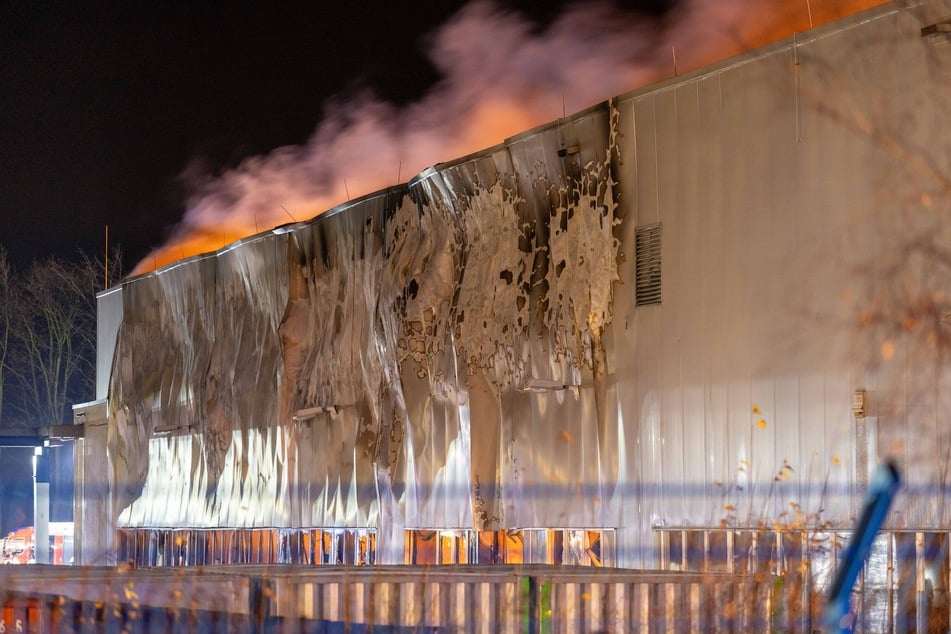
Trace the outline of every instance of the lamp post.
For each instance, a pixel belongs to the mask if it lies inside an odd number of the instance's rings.
[[[50,499],[49,490],[50,486],[49,457],[41,445],[35,448],[33,462],[34,476],[34,559],[36,563],[50,564],[49,549],[49,527]]]

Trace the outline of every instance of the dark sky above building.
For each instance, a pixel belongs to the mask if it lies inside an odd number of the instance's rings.
[[[275,5],[200,3],[5,3],[0,10],[0,242],[17,265],[52,254],[73,255],[79,248],[96,253],[103,248],[105,227],[109,225],[110,241],[124,247],[127,269],[164,240],[184,212],[185,188],[179,176],[190,165],[214,173],[277,147],[305,142],[320,120],[327,98],[369,88],[381,99],[398,105],[417,100],[440,76],[426,56],[427,36],[465,3],[427,0],[411,3],[296,3]],[[543,23],[557,13],[555,2],[510,2],[503,4]],[[660,17],[670,3],[660,0],[644,0],[627,6]]]

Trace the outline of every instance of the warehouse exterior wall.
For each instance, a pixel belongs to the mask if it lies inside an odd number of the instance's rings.
[[[109,454],[118,524],[125,528],[346,528],[374,530],[378,562],[404,561],[404,531],[587,530],[613,536],[600,546],[602,560],[630,567],[656,564],[652,537],[657,526],[850,525],[870,469],[883,455],[897,455],[913,484],[944,484],[943,423],[947,418],[948,363],[938,352],[944,325],[909,327],[894,337],[865,316],[884,305],[871,273],[889,272],[913,234],[946,232],[949,191],[939,177],[950,172],[943,85],[951,44],[920,29],[951,14],[949,2],[935,1],[904,8],[880,8],[693,74],[631,93],[467,157],[431,168],[408,183],[351,202],[307,222],[288,225],[122,284],[122,311],[109,387]],[[637,231],[654,226],[660,231],[660,304],[638,305],[638,261],[648,282],[654,261],[635,249]],[[893,523],[928,527],[946,522],[938,494],[908,496]],[[907,270],[924,293],[943,287],[933,270],[912,263]],[[868,415],[853,415],[855,390],[866,390]]]
[[[920,30],[951,15],[947,2],[868,12],[681,80],[620,98],[620,154],[626,159],[619,192],[626,219],[622,251],[632,263],[635,226],[662,225],[662,304],[635,308],[633,267],[625,265],[615,307],[614,358],[627,442],[628,481],[637,483],[639,505],[619,523],[643,538],[653,526],[852,525],[871,469],[888,455],[900,460],[910,486],[891,519],[896,527],[947,526],[940,490],[947,482],[947,423],[951,408],[948,392],[947,325],[904,322],[905,328],[879,328],[882,312],[899,321],[912,298],[944,297],[938,318],[947,311],[948,268],[939,261],[947,256],[949,204],[949,139],[941,121],[948,106],[949,43]],[[945,254],[923,263],[910,261],[923,233]],[[867,415],[856,417],[852,410],[854,392],[864,390]],[[898,277],[915,290],[893,292]]]

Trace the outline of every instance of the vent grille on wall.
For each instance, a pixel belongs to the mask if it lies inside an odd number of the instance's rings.
[[[655,224],[635,228],[635,306],[661,304],[661,224]]]

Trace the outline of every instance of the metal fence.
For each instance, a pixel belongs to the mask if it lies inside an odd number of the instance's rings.
[[[190,566],[249,564],[370,565],[375,564],[375,551],[376,535],[374,529],[314,528],[259,528],[255,529],[219,528],[152,528],[148,529],[121,529],[117,530],[118,560],[137,567]]]
[[[717,573],[658,572],[545,566],[331,567],[250,565],[160,569],[19,567],[0,571],[4,631],[151,632],[180,631],[341,632],[553,632],[740,632],[769,631],[777,625],[772,580],[760,576]]]
[[[137,567],[188,566],[223,564],[373,565],[378,563],[376,530],[368,528],[120,528],[117,532],[117,560]],[[448,564],[547,564],[610,567],[615,563],[615,530],[602,528],[575,528],[571,529],[531,529],[484,531],[451,529],[404,530],[403,563],[421,565]]]
[[[850,535],[847,531],[725,529],[717,528],[659,528],[656,533],[664,570],[645,571],[585,566],[521,565],[351,566],[241,564],[175,567],[86,567],[0,566],[0,632],[232,632],[527,632],[531,633],[616,632],[810,632],[818,630],[829,582]],[[855,591],[856,632],[949,632],[948,581],[951,562],[948,531],[891,531],[880,533]]]
[[[662,570],[770,575],[776,585],[773,592],[779,604],[795,608],[795,617],[786,621],[791,630],[807,632],[820,623],[818,619],[835,570],[852,535],[849,530],[762,529],[710,527],[662,527],[655,531]],[[949,530],[886,529],[879,533],[873,543],[869,557],[858,579],[853,598],[856,615],[855,630],[862,632],[951,632],[949,577],[951,570]]]

